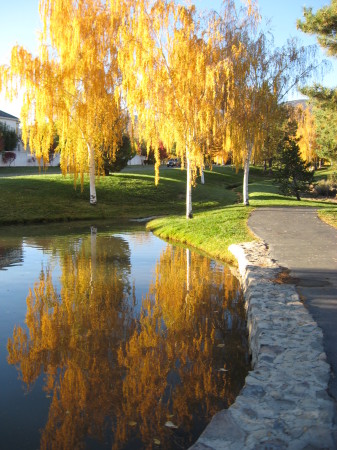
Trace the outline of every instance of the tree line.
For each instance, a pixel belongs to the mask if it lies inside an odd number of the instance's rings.
[[[68,0],[40,0],[40,13],[43,24],[39,54],[36,58],[21,46],[13,47],[10,65],[0,67],[0,87],[13,96],[19,87],[24,88],[24,100],[21,114],[24,145],[29,141],[38,158],[48,161],[49,150],[57,134],[62,173],[73,173],[76,179],[89,172],[90,182],[90,204],[96,204],[95,176],[103,171],[105,158],[114,161],[128,126],[132,136],[137,128],[137,139],[146,142],[148,152],[153,149],[155,158],[155,183],[159,181],[159,143],[167,149],[174,148],[187,173],[186,188],[186,218],[192,217],[192,188],[198,175],[202,174],[206,163],[216,156],[226,160],[230,154],[233,164],[244,167],[243,203],[249,205],[248,191],[249,169],[252,160],[262,160],[275,144],[282,111],[281,105],[289,91],[299,83],[304,83],[312,73],[314,65],[310,49],[298,46],[294,40],[290,40],[281,48],[274,48],[271,36],[261,30],[257,5],[251,0],[247,0],[245,6],[237,8],[233,0],[224,0],[220,15],[215,11],[203,14],[193,5],[184,6],[172,0],[82,0],[75,2]]]

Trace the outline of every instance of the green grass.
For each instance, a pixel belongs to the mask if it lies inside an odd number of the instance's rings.
[[[307,197],[303,197],[300,202],[294,197],[285,196],[279,193],[277,185],[274,184],[272,180],[267,180],[269,179],[251,183],[249,186],[249,197],[250,205],[256,207],[277,206],[288,207],[288,206],[326,208],[327,204],[325,200],[320,200],[314,199]]]
[[[160,171],[161,178],[158,186],[154,186],[154,171],[152,166],[144,168],[131,168],[110,176],[98,178],[96,186],[98,202],[97,206],[90,206],[89,201],[89,180],[85,178],[82,191],[79,184],[75,191],[73,180],[70,176],[65,177],[60,174],[50,174],[49,170],[44,174],[39,174],[34,167],[36,175],[31,175],[29,170],[23,167],[20,173],[17,168],[14,176],[11,168],[0,171],[0,187],[1,191],[0,202],[1,215],[0,224],[28,223],[95,219],[119,220],[171,214],[183,214],[185,209],[185,171],[163,167]],[[193,203],[194,211],[198,212],[233,204],[238,197],[232,189],[226,189],[229,183],[239,184],[242,176],[229,168],[206,173],[206,184],[202,186],[198,185],[193,192]]]
[[[159,218],[151,221],[147,224],[147,228],[152,231],[161,238],[181,242],[192,246],[199,249],[217,259],[224,260],[230,263],[235,263],[234,258],[228,250],[230,244],[250,241],[254,239],[247,226],[247,221],[252,209],[251,207],[245,207],[241,205],[232,205],[219,209],[195,214],[192,220],[186,220],[184,216],[177,217]]]
[[[327,208],[318,211],[318,216],[319,216],[321,220],[334,227],[335,228],[337,228],[337,209],[336,207],[332,208],[327,207]]]
[[[336,169],[337,171],[336,166],[331,166],[327,167],[324,167],[320,169],[317,169],[314,174],[314,182],[317,182],[321,180],[325,180],[330,177],[334,175],[336,176],[337,174]]]
[[[0,225],[83,220],[96,221],[102,219],[117,223],[134,218],[161,217],[148,223],[148,227],[161,237],[181,242],[195,247],[216,258],[233,262],[233,258],[228,251],[228,245],[254,239],[247,226],[247,219],[254,208],[269,206],[302,206],[319,208],[323,219],[336,226],[337,222],[337,204],[303,198],[300,202],[293,198],[280,195],[272,181],[264,176],[261,169],[252,167],[250,174],[250,207],[244,207],[239,203],[242,187],[242,171],[237,172],[230,167],[217,167],[205,172],[205,185],[198,184],[193,191],[193,220],[185,220],[185,171],[163,167],[160,170],[160,182],[158,186],[154,185],[154,167],[129,167],[122,172],[98,179],[96,185],[98,201],[96,206],[89,205],[89,187],[88,178],[84,179],[83,191],[79,184],[75,191],[72,177],[63,177],[56,168],[51,168],[46,172],[40,172],[35,168],[0,168],[0,209]]]
[[[181,217],[173,217],[156,219],[148,223],[147,227],[162,238],[179,241],[191,245],[204,251],[213,257],[221,259],[231,263],[236,263],[228,249],[229,245],[237,243],[250,241],[254,239],[247,226],[248,217],[255,208],[264,207],[312,207],[319,208],[319,216],[330,225],[337,227],[337,204],[306,198],[299,201],[294,197],[289,197],[279,194],[277,186],[269,179],[263,178],[256,169],[251,178],[252,182],[249,186],[250,207],[236,205],[226,206],[217,210],[203,212],[194,216],[193,220],[188,221]],[[241,186],[234,189],[239,195],[242,190]]]
[[[36,166],[28,167],[20,167],[12,166],[10,167],[0,167],[0,177],[22,176],[33,175],[60,174],[61,172],[60,167],[56,166],[50,166],[45,168],[41,168]]]

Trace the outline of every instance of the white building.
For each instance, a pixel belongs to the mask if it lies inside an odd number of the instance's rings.
[[[16,155],[15,160],[9,165],[18,167],[23,166],[38,166],[38,162],[34,155],[30,150],[28,144],[25,150],[21,138],[20,119],[1,110],[0,111],[0,122],[4,123],[8,127],[15,131],[19,138],[18,143],[14,151]],[[53,161],[51,161],[49,165],[54,166],[58,165],[60,159],[59,154],[55,154]],[[1,154],[0,156],[0,167],[8,166],[8,163],[4,163]]]
[[[144,165],[144,161],[146,160],[146,156],[138,155],[138,154],[129,160],[127,164],[130,165]]]

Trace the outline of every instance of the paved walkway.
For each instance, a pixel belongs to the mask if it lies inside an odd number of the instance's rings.
[[[268,244],[271,257],[275,259],[279,265],[286,267],[290,270],[290,275],[296,279],[295,283],[299,294],[313,317],[323,332],[323,345],[332,369],[329,385],[329,393],[337,402],[337,230],[319,220],[316,211],[310,208],[262,208],[254,211],[248,223],[252,231]]]
[[[190,450],[308,450],[337,449],[336,409],[337,387],[337,333],[337,230],[321,222],[314,209],[292,208],[265,208],[254,211],[249,221],[251,230],[266,243],[259,241],[229,246],[230,250],[236,258],[244,292],[252,362],[252,369],[247,376],[242,391],[230,407],[217,413]]]

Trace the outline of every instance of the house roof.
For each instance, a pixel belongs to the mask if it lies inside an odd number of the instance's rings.
[[[17,120],[18,122],[19,120],[20,119],[16,117],[1,110],[0,111],[0,118],[13,119]]]

